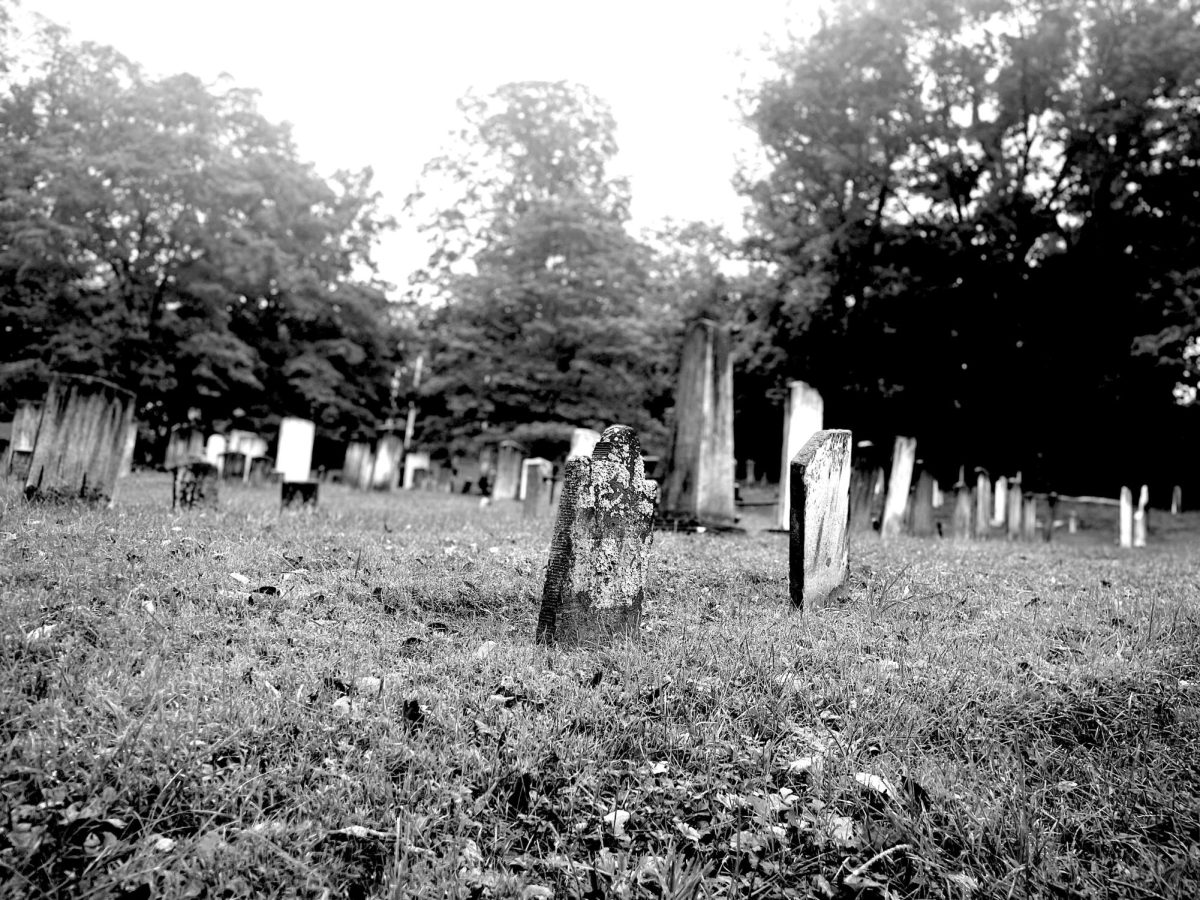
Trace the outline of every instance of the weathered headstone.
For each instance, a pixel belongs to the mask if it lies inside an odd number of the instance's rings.
[[[911,519],[910,527],[912,535],[918,537],[929,537],[935,534],[933,505],[935,481],[931,473],[923,470],[918,477],[912,500]]]
[[[316,508],[318,501],[318,488],[320,484],[316,481],[307,480],[294,482],[286,481],[281,482],[281,509],[287,509],[295,506]]]
[[[1133,518],[1133,546],[1137,548],[1145,548],[1147,541],[1147,531],[1148,503],[1149,499],[1148,486],[1143,485],[1140,492],[1138,505]]]
[[[994,528],[1000,528],[1006,525],[1008,506],[1008,480],[1006,476],[1001,476],[996,480],[993,498],[993,511],[990,525]]]
[[[197,461],[206,461],[206,444],[202,430],[189,425],[180,425],[171,429],[164,458],[164,469],[172,471],[182,465]]]
[[[553,534],[536,635],[537,641],[565,646],[597,646],[621,635],[636,637],[644,596],[657,490],[655,484],[645,480],[640,446],[635,431],[627,426],[610,426],[589,457],[578,457],[567,462],[566,477]]]
[[[80,499],[92,502],[109,502],[113,499],[128,432],[133,426],[134,397],[132,393],[101,379],[84,376],[56,375],[51,379],[43,406],[26,481],[25,494],[32,499]]]
[[[575,428],[572,433],[568,455],[568,459],[578,457],[590,457],[596,444],[601,440],[601,433],[589,428]]]
[[[793,380],[788,383],[789,393],[784,406],[784,441],[779,488],[779,496],[777,512],[777,528],[789,529],[791,524],[790,509],[790,484],[791,462],[810,438],[824,427],[824,406],[821,394],[805,382]]]
[[[992,512],[992,505],[991,501],[992,485],[987,473],[981,471],[977,474],[975,496],[975,511],[974,536],[981,539],[987,536]]]
[[[1120,492],[1119,507],[1119,546],[1123,548],[1130,548],[1133,544],[1133,503],[1131,490],[1127,487],[1122,487]]]
[[[216,466],[202,460],[193,460],[179,464],[173,468],[173,481],[172,508],[191,509],[199,507],[215,508],[218,503],[218,474]]]
[[[429,452],[410,450],[405,454],[403,468],[403,488],[408,489],[416,489],[421,485],[423,478],[428,475],[431,465],[431,460]]]
[[[522,464],[518,494],[518,499],[526,500],[529,481],[534,478],[544,480],[553,476],[553,464],[548,460],[538,457],[533,457],[523,460]]]
[[[876,488],[882,477],[882,469],[855,466],[852,471],[850,485],[850,528],[857,530],[869,531],[872,527]]]
[[[810,437],[790,462],[791,479],[789,570],[790,594],[793,605],[801,609],[821,605],[844,585],[848,568],[848,538],[852,435],[847,430],[820,430]]]
[[[903,526],[916,453],[916,438],[897,437],[895,442],[880,535],[885,540],[899,536]]]
[[[372,467],[369,477],[369,487],[376,490],[391,491],[401,484],[401,467],[404,456],[403,436],[387,432],[377,439],[374,450]]]
[[[4,460],[4,475],[24,482],[28,473],[41,415],[41,405],[27,401],[19,404],[14,415],[9,445]]]
[[[255,486],[261,486],[281,476],[276,468],[275,461],[269,456],[258,456],[247,461],[249,469],[246,481]]]
[[[1036,541],[1037,533],[1037,514],[1038,504],[1036,496],[1032,493],[1026,493],[1023,498],[1021,529],[1021,539],[1028,542]]]
[[[525,456],[524,448],[517,442],[510,440],[503,440],[498,445],[496,455],[496,465],[494,475],[492,495],[494,499],[512,500],[517,498],[520,480],[521,464]]]
[[[1172,490],[1171,509],[1171,515],[1178,515],[1182,510],[1182,493],[1181,486],[1175,485]]]
[[[280,422],[275,468],[282,476],[283,482],[304,482],[309,480],[315,435],[315,424],[311,421],[294,417],[283,417]],[[260,452],[247,455],[256,456],[263,456],[267,453],[265,445]]]
[[[972,536],[972,518],[973,506],[971,489],[965,484],[961,483],[956,486],[955,506],[952,521],[952,537],[957,540],[969,540]]]
[[[227,451],[221,455],[221,476],[227,480],[248,480],[249,466],[248,459],[245,453],[235,451],[233,452]]]
[[[1023,498],[1020,478],[1015,478],[1009,481],[1007,496],[1008,500],[1006,516],[1007,536],[1008,540],[1019,540],[1023,521]]]
[[[665,517],[721,527],[734,525],[736,519],[734,438],[733,431],[733,378],[730,331],[728,326],[702,318],[692,323],[686,332],[679,373],[674,414],[674,429],[663,488],[663,509]]]

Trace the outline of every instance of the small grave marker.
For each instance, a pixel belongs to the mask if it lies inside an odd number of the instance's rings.
[[[525,456],[525,449],[518,443],[511,440],[504,440],[499,443],[496,454],[496,462],[492,493],[493,499],[513,500],[517,498],[520,482],[521,464]]]
[[[1008,503],[1008,480],[1006,476],[1001,476],[996,480],[993,498],[993,510],[991,524],[992,528],[1000,528],[1005,526],[1007,517]]]
[[[1032,493],[1026,493],[1023,499],[1021,533],[1022,540],[1031,542],[1035,540],[1037,535],[1037,529],[1036,525],[1037,519],[1038,502],[1036,496]]]
[[[981,471],[977,474],[975,500],[975,519],[974,536],[981,539],[987,537],[992,509],[992,487],[990,479],[986,472]]]
[[[1120,492],[1119,507],[1119,532],[1118,537],[1120,548],[1130,548],[1133,544],[1133,510],[1132,491],[1127,487],[1122,487]]]
[[[1007,495],[1006,527],[1007,537],[1010,541],[1020,539],[1023,519],[1023,500],[1020,477],[1017,477],[1009,481]]]
[[[281,485],[281,509],[287,509],[295,506],[316,508],[318,503],[318,481],[284,481]]]
[[[793,605],[801,609],[821,605],[844,585],[848,568],[849,489],[850,484],[852,436],[848,430],[820,430],[808,440],[790,463],[791,479],[789,570],[790,592]]]
[[[636,637],[645,589],[657,486],[644,478],[644,466],[635,430],[620,425],[608,427],[590,457],[578,457],[567,461],[566,476],[553,535],[536,635],[537,641],[565,646],[600,645],[622,635]]]
[[[934,518],[934,501],[936,482],[932,475],[927,471],[923,471],[918,477],[916,486],[912,500],[911,535],[919,537],[930,537],[935,533]]]
[[[956,486],[955,506],[952,523],[952,537],[957,540],[969,540],[972,535],[972,493],[965,483],[961,483]]]
[[[206,461],[194,460],[176,466],[173,471],[172,509],[178,508],[188,510],[200,507],[216,508],[218,504],[218,474],[216,466]]]

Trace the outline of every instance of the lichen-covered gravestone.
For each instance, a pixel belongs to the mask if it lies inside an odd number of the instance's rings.
[[[793,604],[799,608],[822,604],[844,585],[848,567],[848,525],[852,435],[847,430],[822,430],[811,436],[791,462],[790,547],[790,591]]]
[[[597,646],[620,636],[636,637],[645,589],[657,489],[654,483],[645,479],[639,441],[633,428],[618,425],[607,428],[590,456],[569,459],[553,535],[536,636],[538,642],[572,646]]]

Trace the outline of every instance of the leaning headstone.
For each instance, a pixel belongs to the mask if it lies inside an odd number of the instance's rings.
[[[1007,495],[1006,528],[1008,540],[1016,540],[1020,539],[1023,519],[1023,499],[1020,479],[1015,478],[1009,481]]]
[[[662,502],[664,517],[719,527],[735,525],[736,515],[734,435],[733,430],[733,377],[730,328],[702,318],[690,324],[685,336],[675,401],[673,433],[664,482]]]
[[[553,464],[548,460],[538,457],[531,457],[522,462],[518,495],[518,499],[525,500],[527,495],[528,484],[531,478],[548,479],[553,475]]]
[[[993,498],[993,511],[990,525],[994,528],[1000,528],[1006,525],[1008,506],[1008,480],[1006,476],[1001,476],[996,480]]]
[[[311,421],[294,417],[284,417],[280,423],[275,466],[275,470],[281,473],[283,482],[307,482],[310,476],[315,435],[315,424]],[[263,447],[261,452],[253,455],[264,456],[267,448]]]
[[[26,481],[25,494],[32,499],[80,499],[91,502],[112,502],[129,429],[133,428],[134,394],[101,379],[84,376],[56,375],[51,379],[44,402]]]
[[[910,527],[912,535],[918,537],[931,537],[935,532],[933,505],[935,481],[932,475],[927,471],[922,471],[918,477],[912,500],[911,519]]]
[[[403,468],[403,489],[415,489],[420,486],[423,477],[427,476],[431,467],[431,458],[428,452],[411,450],[405,454]]]
[[[525,457],[525,450],[517,441],[505,440],[499,443],[496,454],[496,464],[493,483],[492,495],[493,499],[515,500],[518,494],[522,462]]]
[[[790,528],[790,484],[791,462],[810,438],[824,427],[823,399],[820,393],[803,381],[792,380],[788,383],[789,393],[784,406],[784,440],[779,489],[777,527],[782,530]]]
[[[1182,495],[1181,486],[1175,485],[1172,492],[1171,507],[1171,515],[1178,515],[1182,510]]]
[[[975,496],[975,523],[974,536],[981,539],[987,536],[989,529],[989,521],[992,513],[991,500],[991,482],[987,474],[981,471],[977,474]]]
[[[1021,539],[1028,542],[1036,541],[1037,533],[1037,512],[1038,504],[1036,495],[1028,493],[1023,497],[1021,531]]]
[[[188,510],[200,507],[216,508],[218,501],[218,474],[216,466],[203,460],[193,460],[174,466],[173,474],[172,509],[178,508]]]
[[[596,445],[601,438],[601,433],[589,428],[575,428],[572,433],[568,458],[583,457],[590,457]]]
[[[31,461],[41,415],[41,406],[31,402],[22,402],[18,406],[14,415],[9,445],[4,460],[4,475],[23,481],[28,477],[29,466]]]
[[[376,443],[373,459],[373,466],[369,476],[369,486],[376,490],[391,491],[401,483],[402,460],[404,456],[403,436],[396,434],[388,433],[379,437]]]
[[[1119,546],[1123,548],[1130,548],[1133,544],[1133,503],[1131,490],[1127,487],[1121,487],[1119,503]]]
[[[820,430],[810,437],[790,462],[791,478],[789,569],[790,594],[793,605],[800,609],[821,605],[844,585],[848,568],[848,538],[852,435],[848,430]]]
[[[319,482],[307,480],[305,481],[284,481],[281,485],[281,509],[287,509],[295,506],[316,508],[318,501],[318,490]]]
[[[1143,485],[1140,492],[1138,505],[1133,517],[1133,546],[1137,548],[1144,548],[1147,542],[1148,490],[1148,486]]]
[[[971,490],[963,483],[956,485],[956,493],[952,524],[952,537],[957,540],[969,540],[972,535],[972,514],[973,506]]]
[[[899,536],[903,526],[915,459],[916,447],[916,438],[896,437],[882,521],[881,536],[885,540]]]
[[[568,460],[565,481],[553,534],[536,635],[538,642],[572,646],[596,646],[620,636],[636,637],[645,589],[657,489],[653,482],[646,481],[639,442],[632,427],[610,426],[590,456]]]

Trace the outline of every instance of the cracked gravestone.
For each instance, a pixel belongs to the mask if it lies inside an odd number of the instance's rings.
[[[570,646],[599,646],[621,636],[636,637],[644,595],[658,486],[644,478],[644,465],[637,436],[633,428],[618,425],[607,428],[590,456],[568,459],[551,546],[536,636],[537,642]]]
[[[848,571],[848,524],[852,434],[845,430],[822,430],[813,435],[803,446],[791,462],[790,546],[789,551],[790,592],[793,605],[800,608],[822,604],[842,588]]]

